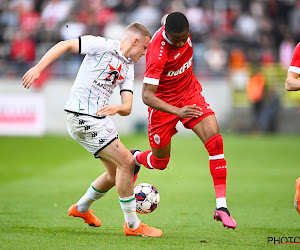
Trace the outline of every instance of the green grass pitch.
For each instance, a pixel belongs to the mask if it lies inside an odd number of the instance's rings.
[[[224,228],[221,223],[213,220],[213,213],[215,206],[215,197],[212,180],[209,170],[207,153],[202,143],[194,136],[173,136],[171,158],[168,168],[163,171],[141,169],[137,183],[146,182],[153,184],[160,193],[161,201],[156,211],[151,214],[138,216],[143,222],[164,230],[163,238],[126,237],[123,233],[124,218],[119,203],[115,187],[102,199],[94,203],[91,208],[95,210],[103,225],[99,228],[90,227],[78,218],[68,217],[67,208],[78,200],[93,180],[104,171],[100,161],[95,159],[83,148],[69,137],[60,137],[48,136],[40,138],[0,137],[0,249],[197,249],[201,248],[226,249],[264,248],[277,247],[281,248],[300,247],[300,244],[292,244],[275,246],[267,242],[268,237],[300,237],[300,216],[293,207],[295,188],[295,181],[300,175],[300,164],[299,155],[300,135],[280,135],[256,137],[248,135],[223,134],[228,169],[227,186],[227,200],[229,208],[238,225],[235,230]],[[146,134],[121,136],[121,140],[128,149],[136,147],[142,150],[148,149],[148,143]]]

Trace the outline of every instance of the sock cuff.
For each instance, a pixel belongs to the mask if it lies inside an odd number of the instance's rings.
[[[119,197],[119,201],[122,202],[127,203],[125,202],[130,202],[134,200],[135,200],[135,196],[133,193],[133,195],[126,197],[121,197],[123,198]]]
[[[91,185],[88,189],[87,192],[88,197],[93,200],[97,200],[106,195],[108,193],[106,192],[100,192],[97,190]]]
[[[95,191],[99,193],[104,194],[105,192],[105,194],[109,191],[100,191],[96,189],[93,185],[93,182],[90,187]]]
[[[224,159],[224,157],[225,159],[224,154],[218,154],[220,155],[209,156],[209,160],[217,160]]]

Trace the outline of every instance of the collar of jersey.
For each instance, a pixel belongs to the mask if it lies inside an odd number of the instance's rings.
[[[117,54],[118,54],[124,59],[128,62],[131,62],[131,58],[126,58],[123,54],[120,49],[120,42],[118,42],[118,46],[116,50]]]
[[[165,40],[171,45],[173,45],[173,44],[167,37],[165,33],[165,30],[163,30],[162,34]]]

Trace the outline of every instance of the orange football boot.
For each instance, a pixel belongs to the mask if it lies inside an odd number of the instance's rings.
[[[136,236],[153,237],[161,237],[163,233],[163,231],[159,229],[153,228],[155,227],[150,227],[145,224],[144,225],[141,221],[139,227],[136,229],[129,229],[127,225],[127,222],[125,222],[124,227],[123,229],[126,236]]]
[[[69,207],[68,212],[69,212],[69,216],[78,217],[84,219],[85,223],[89,224],[89,226],[92,226],[97,227],[101,226],[101,222],[99,218],[92,214],[91,212],[95,213],[96,212],[90,209],[86,213],[82,213],[77,210],[77,204],[73,204],[73,205]]]
[[[296,181],[296,191],[295,195],[294,204],[295,208],[300,215],[300,176]]]

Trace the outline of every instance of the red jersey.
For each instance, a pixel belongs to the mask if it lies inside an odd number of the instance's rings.
[[[298,43],[295,48],[293,54],[292,61],[288,70],[289,71],[296,72],[294,73],[300,74],[300,43]]]
[[[199,82],[193,73],[192,67],[193,49],[190,35],[183,47],[179,48],[174,46],[169,40],[166,35],[163,26],[156,32],[148,46],[146,57],[146,69],[144,77],[144,83],[149,84],[158,85],[158,87],[155,95],[166,102],[170,104],[176,105],[176,103],[198,94],[203,90]]]

